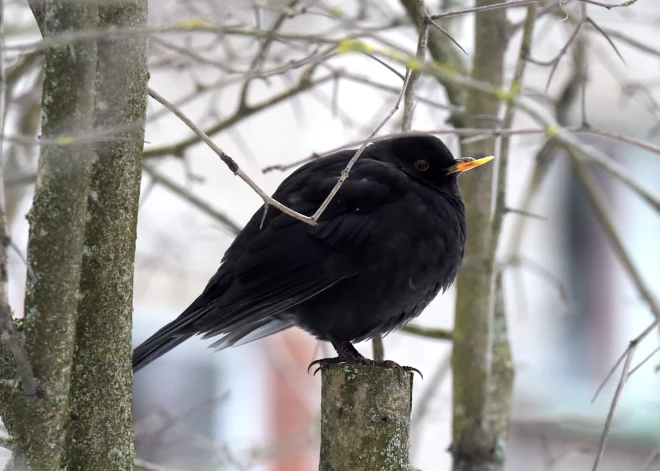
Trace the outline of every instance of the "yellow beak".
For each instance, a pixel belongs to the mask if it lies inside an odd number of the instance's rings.
[[[478,159],[475,159],[468,157],[456,159],[456,164],[452,166],[447,169],[447,175],[466,171],[482,165],[494,159],[494,156],[489,156]]]

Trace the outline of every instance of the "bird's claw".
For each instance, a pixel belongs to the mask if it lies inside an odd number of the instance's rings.
[[[400,371],[413,374],[416,373],[423,379],[422,373],[416,368],[408,366],[403,366],[393,361],[389,360],[370,360],[373,364],[373,366],[377,366],[397,369]]]
[[[318,359],[310,363],[308,367],[307,372],[309,373],[311,368],[316,365],[319,367],[315,369],[312,376],[315,376],[323,367],[332,365],[334,364],[347,363],[346,361],[338,357],[333,357],[335,358],[330,358]]]
[[[394,368],[400,371],[413,374],[415,373],[419,374],[420,378],[423,379],[422,373],[416,368],[408,366],[402,366],[395,362],[390,360],[373,360],[366,358],[351,359],[349,360],[338,357],[326,358],[316,360],[310,363],[307,370],[309,372],[313,366],[318,365],[318,368],[314,369],[313,376],[315,376],[322,368],[332,365],[345,363],[346,364],[351,364],[375,367]]]

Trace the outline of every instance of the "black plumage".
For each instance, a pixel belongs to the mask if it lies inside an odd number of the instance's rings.
[[[432,135],[385,139],[368,146],[352,168],[350,175],[314,227],[272,208],[258,210],[225,253],[220,267],[203,292],[179,317],[158,331],[133,352],[133,366],[136,371],[194,335],[223,336],[212,345],[219,349],[252,341],[294,326],[301,327],[319,339],[332,342],[341,361],[360,362],[365,360],[351,344],[393,330],[419,315],[435,296],[454,281],[462,260],[466,237],[465,208],[459,192],[457,178],[459,174],[491,159],[455,159],[445,145]],[[273,195],[276,200],[303,214],[312,215],[326,198],[356,149],[339,152],[304,165],[287,178]]]

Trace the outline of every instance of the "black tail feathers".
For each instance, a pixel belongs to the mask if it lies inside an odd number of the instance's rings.
[[[169,351],[185,341],[192,336],[191,333],[190,335],[180,336],[161,339],[151,339],[138,347],[134,350],[133,355],[132,364],[134,373],[138,371]]]

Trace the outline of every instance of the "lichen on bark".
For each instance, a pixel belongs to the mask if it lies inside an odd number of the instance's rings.
[[[16,387],[12,393],[10,414],[16,446],[9,469],[60,470],[64,450],[69,397],[70,375],[73,354],[79,279],[93,150],[90,143],[76,141],[75,137],[88,135],[92,132],[95,75],[96,69],[96,44],[93,39],[70,45],[53,47],[45,52],[42,104],[42,138],[49,143],[41,146],[33,205],[29,213],[30,229],[28,245],[28,262],[34,277],[28,277],[25,307],[25,347],[40,388],[39,394],[29,397]],[[47,37],[66,31],[97,28],[97,3],[87,0],[83,2],[61,1],[46,1],[43,29]]]
[[[370,470],[409,471],[409,452],[410,416],[412,404],[412,374],[396,368],[388,368],[340,364],[322,368],[321,442],[320,471],[365,471]]]
[[[114,470],[131,469],[134,459],[131,398],[132,381],[131,364],[131,342],[133,274],[146,105],[148,76],[146,64],[147,46],[145,37],[108,37],[98,41],[98,63],[96,80],[95,129],[123,129],[112,134],[119,139],[98,141],[94,148],[98,158],[93,164],[90,189],[88,197],[89,217],[86,227],[78,309],[78,320],[71,390],[70,426],[67,449],[67,463],[70,469],[79,470],[93,469]],[[101,5],[99,9],[99,26],[104,29],[146,27],[147,0],[124,0]]]
[[[463,264],[456,283],[456,311],[453,338],[452,368],[453,372],[453,440],[451,448],[454,470],[503,470],[504,459],[500,439],[506,436],[507,420],[504,424],[504,431],[494,427],[490,417],[495,411],[491,402],[493,345],[495,282],[495,247],[497,240],[493,233],[491,224],[493,200],[491,191],[495,182],[495,166],[471,174],[461,181],[461,189],[466,202],[468,237]],[[475,48],[471,77],[488,83],[500,89],[503,82],[504,57],[508,43],[509,31],[505,8],[475,16]],[[496,121],[471,118],[477,116],[498,116],[500,109],[499,99],[472,89],[467,95],[465,115],[466,125],[491,129]],[[482,140],[463,144],[463,154],[476,158],[495,154],[495,140]],[[498,2],[493,0],[476,0],[476,7],[486,6]]]

